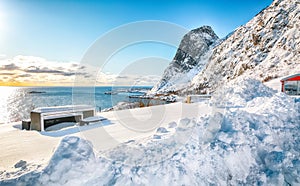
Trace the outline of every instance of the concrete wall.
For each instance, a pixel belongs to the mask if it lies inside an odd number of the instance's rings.
[[[31,119],[31,123],[30,128],[32,130],[36,130],[41,131],[40,115],[40,113],[31,112],[30,115]]]
[[[90,110],[88,111],[83,111],[83,118],[92,117],[96,114],[95,113],[94,110]]]

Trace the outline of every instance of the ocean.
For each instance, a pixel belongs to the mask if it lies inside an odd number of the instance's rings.
[[[38,107],[61,106],[65,105],[80,104],[91,105],[95,107],[97,111],[112,107],[113,106],[120,102],[126,101],[130,101],[129,95],[142,95],[151,88],[147,86],[133,87],[113,87],[0,87],[0,124],[19,121],[30,118],[30,111]]]

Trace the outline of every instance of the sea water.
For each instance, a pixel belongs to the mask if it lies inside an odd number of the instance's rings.
[[[120,102],[129,102],[129,95],[140,95],[144,93],[152,87],[0,87],[0,124],[19,121],[30,118],[30,111],[38,107],[61,106],[67,105],[78,104],[90,105],[95,107],[97,111],[99,111],[113,106]]]

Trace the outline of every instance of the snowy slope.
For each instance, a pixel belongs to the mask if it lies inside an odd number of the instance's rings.
[[[75,137],[67,137],[63,139],[48,165],[42,172],[32,172],[17,179],[7,180],[0,182],[1,185],[13,185],[17,183],[21,185],[145,185],[283,185],[300,185],[300,138],[299,134],[300,130],[300,100],[278,93],[255,80],[249,79],[238,79],[216,92],[211,104],[214,108],[219,99],[223,100],[219,108],[226,106],[226,109],[217,111],[211,114],[198,118],[189,118],[183,119],[177,123],[171,122],[168,128],[157,130],[157,134],[143,140],[137,141],[132,140],[108,151],[97,154],[93,151],[92,144],[86,140]],[[170,135],[168,131],[175,128],[175,134]],[[231,104],[233,98],[235,105]],[[184,141],[180,139],[187,136]],[[251,92],[248,88],[254,88]],[[157,138],[158,134],[162,138]]]
[[[205,93],[214,92],[216,88],[227,83],[240,76],[255,78],[263,82],[266,82],[273,79],[297,73],[300,73],[300,0],[275,0],[270,6],[260,12],[251,20],[246,24],[238,28],[222,40],[217,40],[217,37],[211,34],[212,38],[207,41],[215,43],[210,45],[203,41],[203,36],[197,37],[187,38],[190,33],[187,34],[179,47],[192,43],[188,50],[196,58],[195,62],[190,66],[189,58],[178,58],[179,49],[171,65],[167,68],[160,82],[152,89],[151,94],[174,91],[179,91],[181,93],[193,92],[194,93]],[[199,47],[203,49],[203,45],[205,50],[199,51]]]
[[[195,77],[192,82],[191,89],[195,89],[203,92],[215,90],[218,86],[228,82],[239,76],[245,76],[255,78],[263,82],[279,77],[300,72],[300,12],[300,0],[275,0],[270,6],[262,11],[245,25],[240,27],[230,36],[218,46],[213,49],[213,53],[206,68]]]
[[[214,32],[211,27],[207,26],[202,27],[198,28],[191,31],[184,36],[173,60],[164,72],[161,80],[155,85],[151,91],[151,93],[165,92],[170,91],[175,91],[180,89],[186,86],[199,71],[203,68],[207,61],[209,54],[208,52],[216,41],[218,40],[218,36]]]

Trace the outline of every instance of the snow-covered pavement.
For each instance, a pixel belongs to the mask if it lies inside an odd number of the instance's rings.
[[[92,130],[87,130],[81,131],[81,136],[86,139],[92,142],[93,146],[96,150],[103,150],[115,147],[119,144],[126,142],[130,140],[136,140],[144,138],[155,134],[158,127],[166,127],[172,122],[178,123],[182,118],[196,118],[202,116],[211,112],[211,108],[207,104],[203,103],[192,104],[178,103],[172,103],[174,104],[161,105],[157,106],[134,109],[110,112],[105,113],[101,113],[101,115],[109,120],[112,124],[101,128],[102,127],[95,128]]]
[[[91,141],[95,149],[99,151],[115,147],[117,145],[132,140],[141,139],[153,135],[158,127],[165,127],[172,122],[178,122],[183,117],[196,117],[202,114],[206,114],[211,111],[206,104],[193,104],[175,103],[171,104],[127,110],[100,113],[99,115],[107,119],[107,120],[90,124],[85,126],[74,126],[66,127],[56,131],[51,131],[43,132],[20,130],[20,123],[16,123],[5,125],[0,125],[0,134],[1,138],[0,143],[1,148],[0,159],[0,178],[10,178],[34,170],[38,168],[41,169],[47,164],[57,147],[62,138],[69,135],[78,136]],[[21,160],[26,161],[26,166],[15,168],[15,164]]]
[[[20,128],[20,122],[17,123],[0,125],[0,134],[1,138],[0,143],[1,150],[0,151],[0,179],[9,176],[13,176],[5,173],[8,172],[16,172],[16,175],[36,168],[41,165],[45,165],[49,160],[54,152],[59,143],[62,138],[55,138],[42,135],[36,131],[22,131]],[[15,169],[14,165],[21,160],[25,161],[28,163],[26,167],[22,168],[23,167]]]

